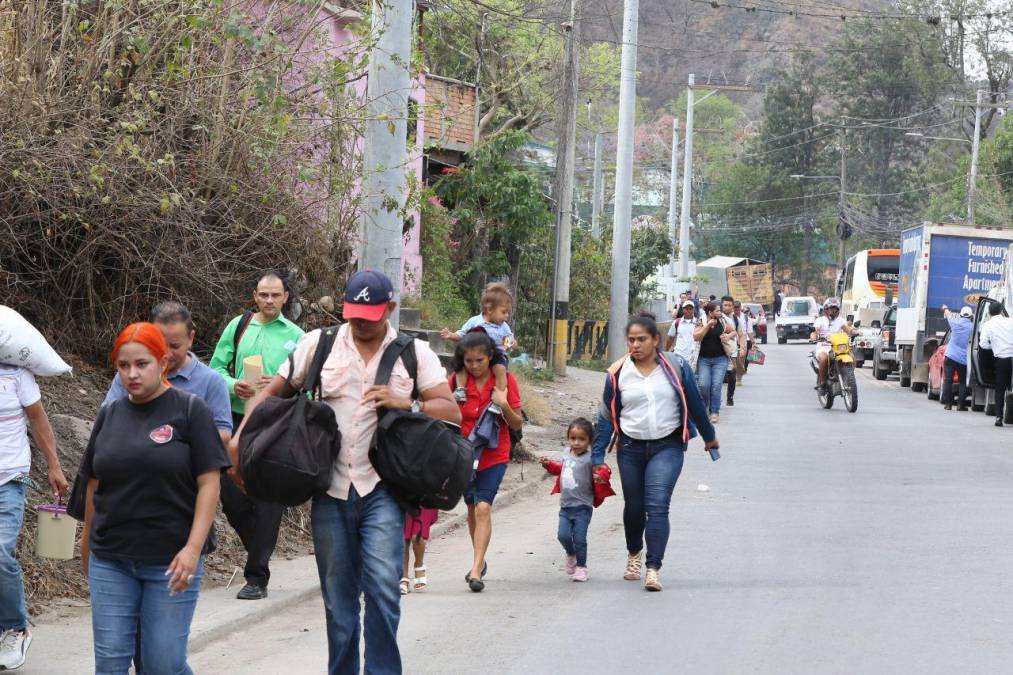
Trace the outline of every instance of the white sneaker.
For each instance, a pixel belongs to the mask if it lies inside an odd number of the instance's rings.
[[[0,634],[0,670],[10,670],[17,669],[25,663],[27,651],[32,641],[31,633],[27,629],[22,630],[8,630]]]

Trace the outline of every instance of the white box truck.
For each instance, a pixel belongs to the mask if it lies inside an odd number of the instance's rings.
[[[943,304],[957,312],[964,305],[976,306],[1000,280],[1003,274],[1008,248],[1013,239],[1013,230],[990,229],[957,225],[925,223],[902,231],[896,339],[901,386],[910,386],[913,391],[925,391],[928,381],[928,363],[949,327],[942,314]]]

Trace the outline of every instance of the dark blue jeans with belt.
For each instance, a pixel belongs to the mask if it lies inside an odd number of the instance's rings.
[[[617,460],[625,503],[623,517],[627,548],[631,554],[643,550],[646,538],[646,566],[657,570],[661,567],[670,532],[669,515],[670,501],[683,466],[685,445],[677,434],[657,440],[637,440],[623,436],[618,451]]]

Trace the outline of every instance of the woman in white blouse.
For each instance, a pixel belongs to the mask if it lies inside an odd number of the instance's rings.
[[[624,579],[639,580],[644,559],[643,550],[646,539],[646,566],[645,589],[652,591],[662,591],[659,574],[669,535],[669,504],[683,464],[683,456],[689,440],[699,431],[705,442],[705,451],[719,446],[697,387],[693,372],[687,363],[659,351],[660,335],[653,315],[643,313],[629,320],[626,331],[629,353],[609,367],[592,450],[592,459],[596,468],[604,463],[606,452],[614,443],[625,503],[623,516],[628,556]]]

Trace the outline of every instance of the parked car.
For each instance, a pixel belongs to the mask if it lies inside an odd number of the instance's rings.
[[[940,344],[929,360],[929,381],[927,385],[927,395],[930,400],[940,400],[944,373],[945,351],[950,339],[951,332],[947,331]],[[954,400],[958,406],[966,405],[972,397],[971,385],[968,381],[965,401]],[[953,389],[955,398],[959,396],[959,374],[955,372],[953,378]]]
[[[881,338],[881,330],[878,326],[872,327],[865,327],[863,326],[858,328],[858,332],[852,339],[852,352],[855,358],[855,366],[859,368],[863,367],[865,361],[873,359],[875,347],[879,342]]]
[[[745,309],[749,310],[753,318],[753,323],[754,331],[757,341],[763,344],[767,344],[767,316],[764,307],[758,303],[744,303],[743,306]]]
[[[781,312],[775,317],[776,331],[779,344],[785,344],[790,339],[809,339],[813,329],[813,325],[820,312],[820,306],[812,296],[796,296],[783,299]]]
[[[898,370],[897,348],[895,343],[896,331],[897,305],[893,305],[885,316],[880,332],[880,339],[873,347],[873,376],[878,380],[885,380],[890,373]]]

